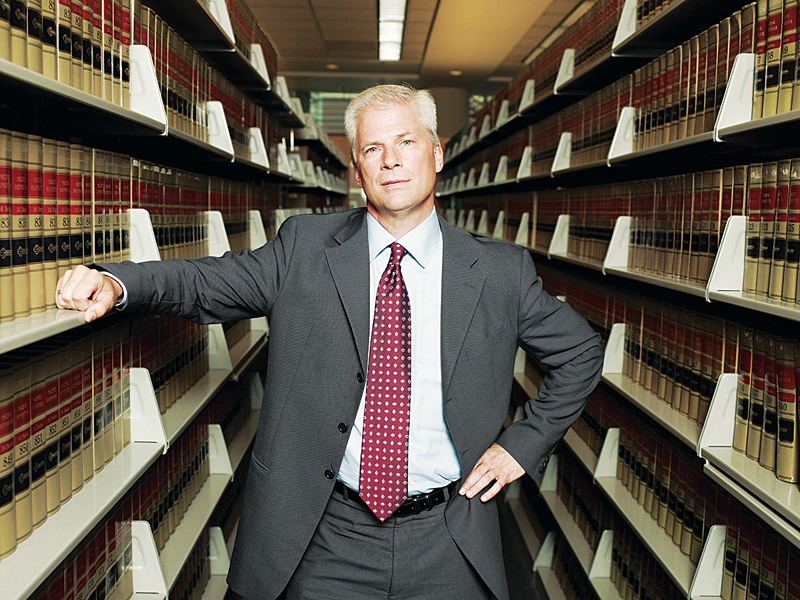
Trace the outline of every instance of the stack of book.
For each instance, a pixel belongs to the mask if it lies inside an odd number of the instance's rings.
[[[566,598],[584,598],[588,600],[598,600],[598,597],[589,580],[588,576],[583,570],[570,545],[562,534],[556,532],[553,553],[552,570]]]

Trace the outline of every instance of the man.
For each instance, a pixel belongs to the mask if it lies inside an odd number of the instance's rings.
[[[599,338],[569,306],[544,293],[528,252],[509,243],[474,238],[439,219],[434,210],[435,179],[444,162],[436,131],[435,103],[429,93],[399,86],[379,86],[364,92],[347,107],[346,125],[357,182],[367,196],[367,209],[287,219],[276,238],[257,250],[199,260],[101,266],[111,277],[83,267],[67,274],[58,284],[57,305],[85,310],[89,322],[118,304],[207,322],[269,316],[270,346],[264,400],[229,577],[230,587],[247,598],[275,598],[286,588],[287,598],[508,598],[494,498],[503,486],[526,473],[538,478],[552,449],[578,415],[598,379],[603,358]],[[550,366],[538,398],[526,403],[525,418],[503,430],[511,391],[515,354],[518,344]]]

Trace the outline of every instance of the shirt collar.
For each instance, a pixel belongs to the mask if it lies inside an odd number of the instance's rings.
[[[368,211],[367,213],[370,264],[390,245],[396,241],[402,245],[416,262],[423,268],[427,266],[432,258],[437,242],[441,235],[441,229],[436,211],[432,210],[431,215],[424,221],[397,241]]]

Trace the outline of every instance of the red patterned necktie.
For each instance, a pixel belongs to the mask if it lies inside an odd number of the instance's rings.
[[[391,257],[379,283],[376,297],[371,339],[362,444],[360,476],[360,496],[382,523],[407,499],[408,442],[411,383],[411,316],[409,299],[399,263],[407,251],[396,242],[391,245]]]

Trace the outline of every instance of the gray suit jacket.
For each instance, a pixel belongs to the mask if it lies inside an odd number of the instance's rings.
[[[204,323],[267,315],[270,325],[270,344],[264,399],[229,576],[230,587],[246,598],[273,599],[281,593],[301,558],[331,493],[366,380],[369,331],[369,272],[365,209],[340,213],[300,216],[285,221],[277,237],[258,250],[198,260],[102,266],[126,283],[129,307],[186,317]],[[441,221],[443,240],[441,342],[442,392],[446,420],[465,478],[488,447],[496,441],[537,479],[548,455],[581,411],[586,397],[599,380],[603,353],[598,334],[568,305],[544,293],[528,251],[504,242],[476,238]],[[451,536],[498,598],[508,598],[495,505],[455,495],[446,506],[445,517]],[[537,399],[526,403],[524,419],[503,430],[511,393],[515,354],[518,345],[551,367]]]

